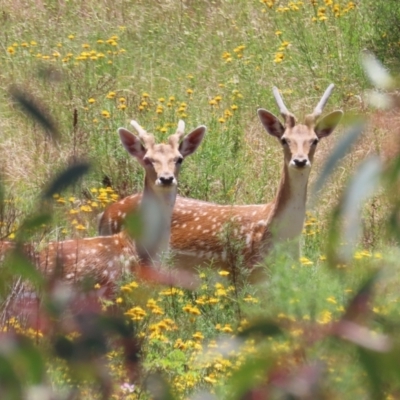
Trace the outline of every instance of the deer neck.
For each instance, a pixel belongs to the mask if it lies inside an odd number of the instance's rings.
[[[158,263],[164,254],[168,253],[170,240],[171,228],[172,214],[177,194],[177,186],[173,185],[167,187],[159,187],[149,183],[146,178],[143,194],[139,208],[139,212],[144,228],[142,234],[136,241],[136,245],[139,255],[142,260],[147,260],[153,263]]]
[[[279,243],[285,244],[285,242],[290,241],[293,243],[293,254],[298,255],[299,251],[299,238],[303,229],[305,217],[306,209],[307,187],[309,178],[310,168],[297,169],[288,167],[285,162],[283,169],[282,175],[277,193],[274,202],[273,208],[267,222],[269,229],[266,230],[264,243],[268,243],[267,248],[263,250],[267,252],[272,240],[272,245]]]

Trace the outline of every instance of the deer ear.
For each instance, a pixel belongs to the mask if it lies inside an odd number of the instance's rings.
[[[138,137],[129,131],[124,128],[119,128],[118,131],[121,141],[123,145],[130,155],[138,159],[139,162],[144,166],[143,159],[147,151],[143,145]]]
[[[315,132],[319,139],[330,135],[335,129],[339,123],[343,115],[343,111],[339,110],[337,110],[327,115],[318,122],[314,129]]]
[[[201,143],[205,135],[207,127],[203,126],[199,126],[187,135],[186,135],[182,141],[179,146],[179,151],[184,158],[190,155],[195,152],[198,147]]]
[[[257,113],[262,124],[266,130],[269,134],[278,138],[281,138],[285,131],[285,129],[278,117],[277,117],[268,111],[264,109],[258,109]]]

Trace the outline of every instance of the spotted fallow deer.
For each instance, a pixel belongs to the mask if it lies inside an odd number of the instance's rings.
[[[34,260],[36,266],[46,275],[51,275],[59,266],[59,278],[68,282],[75,282],[87,277],[100,284],[113,285],[124,271],[132,271],[139,265],[148,265],[153,266],[158,264],[162,253],[168,249],[169,244],[172,212],[177,194],[177,181],[182,161],[196,150],[204,137],[206,130],[205,126],[200,126],[184,137],[184,123],[181,119],[178,124],[177,132],[168,138],[168,143],[162,144],[156,144],[153,134],[149,134],[135,121],[130,122],[138,133],[139,137],[123,128],[117,129],[123,146],[145,168],[144,190],[138,210],[141,218],[144,234],[135,241],[124,231],[113,235],[90,238],[68,240],[50,243],[42,250],[30,255]],[[11,242],[2,241],[2,247],[9,251]],[[155,234],[156,229],[157,239],[147,237]],[[148,229],[148,224],[152,225],[154,229]]]
[[[277,243],[282,244],[291,241],[293,257],[299,257],[299,238],[303,228],[305,217],[308,180],[316,149],[320,140],[333,132],[343,115],[343,111],[334,111],[316,123],[335,85],[330,84],[312,114],[306,116],[304,124],[297,124],[294,115],[288,111],[277,88],[273,88],[274,96],[284,121],[284,126],[277,117],[265,109],[258,109],[258,115],[262,124],[268,133],[278,139],[283,149],[283,169],[278,189],[274,200],[268,204],[252,205],[220,205],[178,196],[172,217],[171,247],[175,256],[176,267],[188,268],[209,263],[221,268],[229,268],[229,263],[225,240],[222,233],[230,223],[233,235],[243,243],[243,253],[245,265],[251,267],[263,260]],[[99,225],[99,234],[106,235],[120,231],[123,225],[123,215],[135,209],[140,202],[141,194],[135,194],[109,206],[101,217]]]

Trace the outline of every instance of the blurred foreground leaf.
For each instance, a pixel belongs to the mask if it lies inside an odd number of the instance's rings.
[[[17,240],[20,242],[28,240],[30,236],[34,234],[36,230],[51,222],[51,215],[46,213],[35,215],[29,217],[24,220],[18,230],[18,235]]]
[[[85,163],[81,163],[72,165],[55,177],[43,194],[43,197],[47,199],[51,198],[55,194],[59,193],[64,189],[73,184],[89,171],[89,164]]]
[[[374,332],[363,326],[357,324],[350,321],[342,320],[337,325],[335,332],[342,338],[359,346],[360,347],[377,352],[387,352],[391,349],[392,345],[392,341],[386,335]]]
[[[6,260],[6,264],[14,275],[20,276],[24,279],[26,279],[35,285],[40,287],[43,286],[44,280],[42,275],[35,267],[25,254],[26,249],[18,247],[11,251]]]
[[[365,124],[364,121],[358,121],[358,122],[349,127],[338,142],[333,150],[330,154],[326,162],[323,167],[321,172],[313,188],[313,196],[314,198],[317,194],[323,187],[339,162],[350,152],[352,146],[359,137],[363,132],[365,128]]]
[[[376,283],[380,275],[380,271],[375,271],[361,286],[357,292],[350,301],[346,308],[343,319],[350,321],[365,321],[367,317],[369,317],[371,313],[371,306],[372,298],[374,293],[373,291]]]
[[[22,392],[22,381],[18,377],[8,356],[6,355],[0,354],[0,398],[3,399],[18,400],[24,398]]]
[[[133,212],[135,213],[129,213],[125,219],[124,222],[124,226],[131,238],[138,238],[143,230],[143,222],[141,217],[138,212]]]
[[[382,163],[378,156],[372,156],[364,161],[358,168],[347,186],[341,209],[341,216],[343,220],[342,238],[344,245],[341,249],[343,257],[348,260],[351,256],[360,234],[362,221],[361,214],[361,207],[366,200],[373,195],[377,188],[380,180],[382,168]]]
[[[269,372],[275,361],[272,355],[264,355],[264,357],[252,357],[243,363],[240,368],[232,374],[227,383],[228,390],[231,394],[230,399],[242,399],[244,395],[257,385],[266,380]]]
[[[173,400],[175,399],[167,382],[160,374],[152,374],[146,378],[146,388],[151,394],[151,398],[154,400]]]
[[[42,383],[46,373],[46,366],[40,350],[30,340],[22,336],[18,338],[18,346],[16,349],[18,352],[18,357],[12,357],[22,359],[26,367],[26,371],[29,375],[30,381],[34,384],[38,384]]]
[[[388,71],[378,59],[371,53],[365,52],[362,56],[362,62],[364,69],[368,76],[371,82],[376,88],[388,90],[393,88],[395,81],[391,76]]]
[[[48,113],[36,98],[32,95],[21,89],[16,86],[12,86],[10,89],[10,94],[13,100],[18,103],[23,112],[29,117],[30,117],[37,121],[44,129],[47,135],[49,135],[52,139],[57,140],[59,137],[59,133],[57,127],[55,123]]]
[[[167,247],[166,243],[162,244],[161,241],[165,237],[165,233],[171,222],[166,216],[168,214],[165,204],[157,199],[149,198],[145,202],[143,200],[139,207],[139,212],[142,229],[140,233],[136,238],[136,246],[139,256],[144,262],[151,261],[151,255],[157,254],[161,250],[166,250],[163,246]]]
[[[375,353],[369,350],[367,350],[361,347],[358,347],[359,359],[368,377],[368,382],[370,386],[371,390],[370,394],[372,399],[379,400],[383,398],[382,396],[385,391],[384,383],[382,378],[380,369],[381,369],[380,357]]]
[[[253,324],[242,331],[238,336],[241,337],[247,337],[256,334],[269,337],[279,335],[283,333],[281,329],[276,323],[269,321],[260,321]]]

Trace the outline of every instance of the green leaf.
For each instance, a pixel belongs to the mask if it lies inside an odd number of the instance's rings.
[[[363,132],[365,128],[365,123],[362,121],[358,121],[349,128],[343,135],[331,153],[323,167],[321,172],[317,179],[312,192],[314,197],[323,187],[339,162],[348,154],[352,146],[359,137]]]
[[[19,337],[19,341],[17,350],[22,359],[25,361],[26,370],[31,379],[33,384],[38,384],[42,383],[45,376],[46,371],[46,367],[44,359],[40,350],[28,339],[24,337]]]
[[[0,377],[1,393],[4,398],[8,400],[18,400],[23,399],[22,388],[22,383],[18,377],[9,358],[0,353]]]
[[[43,194],[43,198],[47,199],[51,198],[55,194],[59,193],[64,189],[73,184],[89,171],[89,164],[85,163],[79,163],[81,164],[76,164],[69,167],[64,171],[59,174],[49,185],[47,189]]]
[[[385,391],[384,383],[381,374],[381,363],[380,361],[381,357],[377,354],[365,349],[362,347],[358,347],[359,359],[367,374],[369,379],[368,380],[371,390],[371,399],[382,400],[382,395]]]

